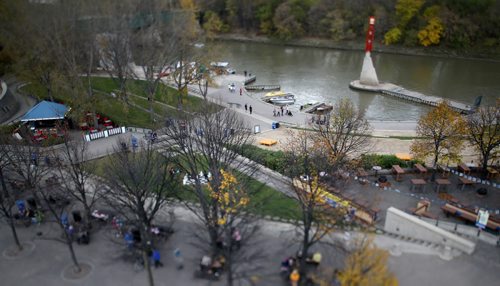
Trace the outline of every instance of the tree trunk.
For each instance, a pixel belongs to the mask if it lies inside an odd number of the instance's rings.
[[[78,273],[81,271],[81,268],[78,262],[74,251],[72,239],[65,229],[63,225],[62,228],[65,234],[66,240],[71,256],[71,258],[75,267],[75,272]]]
[[[431,182],[434,182],[436,178],[437,168],[438,156],[437,152],[436,152],[433,163],[432,174],[431,178]]]
[[[4,193],[6,198],[10,197],[9,196],[6,185],[5,180],[3,173],[3,171],[1,167],[0,169],[0,180],[2,187]]]
[[[487,170],[489,158],[489,154],[483,154],[482,169],[482,179],[486,179],[488,174],[488,170]]]
[[[15,226],[14,221],[14,219],[12,215],[10,215],[9,218],[9,223],[16,245],[20,251],[24,249],[23,248],[19,240]]]
[[[143,254],[144,266],[147,272],[148,284],[150,286],[154,286],[154,280],[152,272],[151,265],[149,260],[148,253],[147,249],[143,249]]]

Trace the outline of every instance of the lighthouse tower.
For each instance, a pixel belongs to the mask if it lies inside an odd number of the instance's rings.
[[[369,19],[369,26],[366,38],[365,49],[365,55],[359,82],[360,84],[367,85],[375,86],[379,84],[378,78],[371,58],[371,53],[373,45],[374,35],[374,31],[375,19],[372,15]]]

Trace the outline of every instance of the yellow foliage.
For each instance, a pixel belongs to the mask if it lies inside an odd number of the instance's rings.
[[[435,45],[439,44],[442,35],[444,30],[443,25],[441,21],[438,17],[434,17],[429,20],[429,21],[427,26],[423,29],[419,31],[418,36],[421,45],[425,46],[426,47],[430,45]]]
[[[384,44],[388,45],[393,44],[398,42],[401,38],[402,33],[400,29],[396,27],[395,27],[391,29],[384,35]]]
[[[357,249],[347,257],[345,264],[344,270],[336,277],[343,286],[397,286],[398,282],[396,278],[389,270],[387,266],[388,255],[387,251],[375,247],[371,239],[369,240],[360,242]]]
[[[196,5],[193,0],[180,0],[180,5],[182,9],[187,10],[194,10],[196,9]]]
[[[461,115],[451,109],[445,100],[428,113],[420,118],[416,130],[418,136],[422,138],[414,141],[410,147],[411,153],[417,158],[424,159],[432,155],[434,167],[441,160],[445,159],[448,161],[457,161],[460,157],[460,153],[463,141],[463,137],[466,131],[466,125],[464,120]]]
[[[232,174],[221,169],[220,171],[222,179],[220,185],[216,191],[210,182],[208,186],[209,192],[211,197],[217,200],[219,208],[221,211],[221,216],[218,221],[218,225],[223,225],[227,223],[229,216],[235,214],[240,210],[248,205],[249,201],[249,197],[247,195],[243,190],[239,190],[238,181]]]

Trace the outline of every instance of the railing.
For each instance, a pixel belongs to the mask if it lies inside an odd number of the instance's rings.
[[[125,127],[115,127],[117,128],[113,128],[101,131],[90,133],[85,134],[84,136],[84,140],[88,142],[102,138],[106,138],[110,136],[126,133],[126,131],[127,131]]]
[[[264,91],[277,90],[281,90],[281,86],[279,85],[248,85],[244,88],[248,91]]]

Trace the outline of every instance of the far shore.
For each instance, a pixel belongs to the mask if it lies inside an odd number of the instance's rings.
[[[364,40],[339,42],[331,40],[319,38],[306,38],[296,39],[284,42],[279,40],[270,38],[265,36],[229,33],[227,34],[220,34],[215,36],[215,40],[227,41],[252,42],[279,45],[302,47],[325,48],[330,49],[354,51],[364,51]],[[466,53],[447,49],[410,47],[398,46],[386,46],[379,42],[374,47],[374,53],[380,53],[417,56],[434,57],[454,58],[458,59],[475,60],[495,62],[500,62],[500,53],[484,54],[486,53]]]

